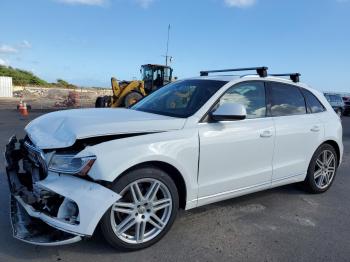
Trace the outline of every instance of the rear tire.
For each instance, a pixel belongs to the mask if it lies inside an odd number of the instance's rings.
[[[95,104],[95,107],[98,108],[104,108],[109,107],[111,106],[112,98],[111,96],[105,96],[101,97],[97,97]]]
[[[312,158],[309,165],[306,178],[304,183],[309,192],[316,194],[326,192],[331,186],[334,181],[336,175],[338,164],[338,158],[335,150],[332,145],[327,144],[323,144],[317,149]]]
[[[110,207],[101,219],[101,230],[107,242],[115,248],[126,250],[139,250],[151,246],[162,238],[170,229],[176,217],[179,205],[178,191],[174,182],[164,171],[154,167],[146,167],[133,170],[124,175],[114,183],[111,189],[123,197]]]
[[[98,108],[103,108],[104,106],[104,97],[97,97],[95,104],[95,107]]]

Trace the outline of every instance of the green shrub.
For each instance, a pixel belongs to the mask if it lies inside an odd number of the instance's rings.
[[[2,66],[0,66],[0,76],[7,76],[12,77],[14,86],[15,85],[24,86],[32,85],[39,86],[47,86],[48,84],[47,82],[34,75],[34,74],[28,71],[18,69],[10,67]]]

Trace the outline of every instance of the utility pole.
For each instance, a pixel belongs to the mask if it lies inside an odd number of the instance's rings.
[[[167,42],[166,49],[166,53],[165,57],[166,61],[165,60],[165,65],[168,66],[168,58],[170,58],[170,62],[172,57],[168,55],[169,47],[170,33],[170,29],[171,27],[169,23],[168,27]]]

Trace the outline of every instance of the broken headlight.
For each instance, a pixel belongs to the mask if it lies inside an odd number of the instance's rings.
[[[96,156],[78,157],[73,156],[75,155],[65,155],[55,154],[52,158],[49,164],[49,171],[60,173],[77,175],[84,176],[86,175],[92,166],[96,159]]]

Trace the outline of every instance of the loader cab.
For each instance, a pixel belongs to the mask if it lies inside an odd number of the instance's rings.
[[[140,71],[142,75],[142,80],[144,81],[145,89],[147,93],[150,93],[158,89],[171,82],[173,69],[172,68],[168,66],[151,64],[141,65],[141,69]]]

